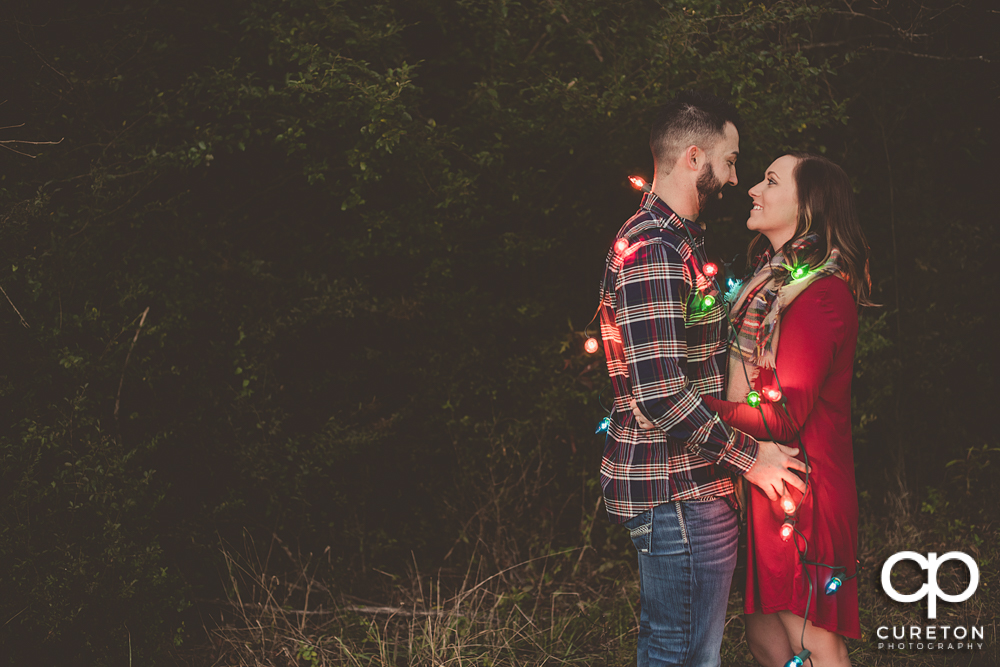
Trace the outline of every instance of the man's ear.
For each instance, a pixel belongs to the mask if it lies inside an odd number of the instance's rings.
[[[691,145],[687,147],[682,155],[682,159],[684,164],[689,170],[697,172],[706,158],[706,154],[697,145]]]

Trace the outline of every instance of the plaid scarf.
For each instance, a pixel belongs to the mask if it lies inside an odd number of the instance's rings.
[[[734,329],[730,342],[727,382],[727,400],[741,402],[745,400],[762,367],[774,369],[780,329],[780,318],[785,309],[813,282],[824,277],[841,273],[838,250],[833,248],[825,262],[817,267],[788,265],[782,252],[775,253],[770,247],[758,264],[752,277],[739,288],[731,302],[730,313]],[[789,253],[792,258],[808,255],[820,240],[818,234],[809,234],[793,242]]]

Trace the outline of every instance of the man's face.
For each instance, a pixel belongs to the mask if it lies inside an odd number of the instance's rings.
[[[698,176],[696,183],[699,200],[699,212],[703,211],[708,200],[713,197],[721,198],[723,187],[727,184],[736,186],[737,182],[736,162],[739,152],[739,137],[738,132],[732,123],[726,123],[724,132],[724,136],[717,141],[715,145],[705,151],[706,155],[705,162]]]

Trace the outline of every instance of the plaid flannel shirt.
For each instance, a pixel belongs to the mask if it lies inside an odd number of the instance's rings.
[[[726,425],[701,399],[702,394],[724,399],[725,371],[727,352],[725,302],[713,288],[714,282],[703,273],[704,241],[702,229],[680,218],[652,193],[644,195],[640,209],[620,230],[617,237],[630,243],[624,251],[610,250],[601,291],[601,333],[614,392],[614,403],[601,466],[601,481],[606,507],[612,523],[622,523],[663,502],[723,497],[735,507],[734,476],[747,472],[756,461],[759,443],[748,435]],[[640,429],[628,404],[634,396],[641,411],[657,428],[647,431]],[[706,309],[701,299],[711,291],[716,303]]]

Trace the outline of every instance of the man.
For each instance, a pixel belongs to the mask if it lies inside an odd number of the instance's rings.
[[[644,195],[639,212],[623,225],[608,258],[601,299],[601,331],[616,397],[601,467],[601,482],[610,519],[627,527],[638,552],[641,610],[637,665],[683,665],[687,667],[718,667],[730,584],[735,566],[738,531],[734,477],[741,475],[776,499],[786,484],[804,491],[805,485],[791,469],[805,470],[794,449],[756,440],[727,426],[701,401],[701,394],[723,397],[727,338],[725,306],[705,268],[703,231],[695,222],[709,198],[720,197],[724,184],[737,185],[736,162],[739,151],[738,117],[733,106],[709,94],[682,93],[663,108],[651,131],[650,145],[654,160],[653,192]],[[657,428],[642,430],[631,412],[633,404]]]

